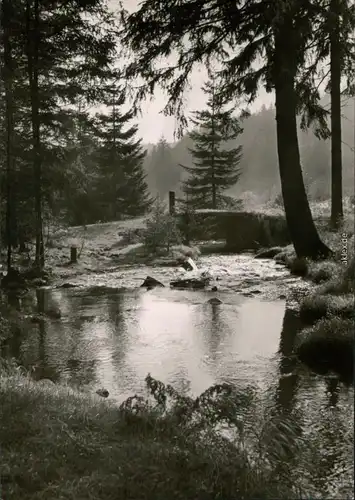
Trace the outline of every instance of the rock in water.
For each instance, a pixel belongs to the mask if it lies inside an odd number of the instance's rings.
[[[209,284],[210,278],[201,277],[199,278],[183,279],[179,280],[175,280],[170,283],[171,288],[193,289],[203,289]]]
[[[109,391],[107,389],[101,388],[96,391],[96,395],[97,394],[102,397],[107,398],[109,395]]]
[[[54,319],[60,319],[61,317],[61,311],[57,308],[53,307],[55,308],[51,308],[46,311],[45,312],[46,316],[47,316]]]
[[[214,297],[210,299],[206,302],[213,305],[217,305],[222,304],[222,301],[219,299],[215,297]]]
[[[67,282],[64,283],[58,287],[61,288],[66,288],[64,289],[71,288],[75,288],[76,286],[77,285]]]
[[[188,257],[187,259],[182,262],[181,266],[187,271],[198,271],[198,267],[197,266],[191,257]]]
[[[150,289],[157,287],[164,287],[164,284],[163,284],[154,278],[153,277],[147,276],[147,278],[146,278],[141,286],[142,287],[146,287]]]

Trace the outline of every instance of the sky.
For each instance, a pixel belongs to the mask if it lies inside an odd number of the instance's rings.
[[[176,119],[172,116],[164,116],[161,112],[168,100],[167,96],[161,89],[157,89],[154,95],[153,101],[146,101],[142,107],[142,116],[137,116],[137,122],[139,126],[138,134],[143,140],[144,144],[153,143],[157,143],[163,135],[168,142],[175,142],[177,138],[174,139],[174,132],[176,129]],[[186,117],[193,111],[203,109],[205,104],[205,96],[201,89],[207,78],[207,73],[205,68],[195,69],[191,75],[191,90],[185,93],[186,104],[185,111]],[[261,90],[257,99],[249,108],[250,112],[255,112],[262,107],[262,105],[268,106],[274,102],[274,94],[268,94],[263,90]],[[139,2],[136,0],[122,0],[123,6],[132,12],[137,9]],[[109,0],[109,4],[112,9],[117,8],[118,0]]]

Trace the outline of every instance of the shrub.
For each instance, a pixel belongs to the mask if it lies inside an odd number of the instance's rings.
[[[144,232],[143,241],[145,248],[151,253],[159,253],[159,251],[164,251],[169,252],[172,245],[182,243],[182,237],[177,224],[177,218],[167,213],[166,212],[165,206],[161,201],[157,200],[149,217],[146,224],[146,231]]]

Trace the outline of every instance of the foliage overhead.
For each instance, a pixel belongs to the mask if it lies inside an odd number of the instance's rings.
[[[312,122],[316,124],[316,133],[325,138],[329,133],[326,121],[327,112],[319,104],[319,89],[314,83],[315,74],[314,57],[320,60],[320,55],[314,52],[314,47],[324,23],[322,2],[290,0],[276,0],[271,3],[266,0],[245,2],[241,0],[221,2],[214,0],[168,0],[163,4],[158,0],[144,0],[136,12],[130,13],[121,6],[122,28],[118,35],[126,54],[134,60],[125,66],[125,74],[128,80],[127,92],[135,97],[135,110],[139,109],[139,103],[154,91],[158,84],[168,92],[169,99],[164,109],[164,114],[175,115],[179,120],[179,136],[187,124],[183,108],[183,93],[188,88],[191,72],[196,65],[203,64],[210,70],[216,62],[221,68],[217,73],[223,78],[222,94],[227,101],[244,95],[249,103],[254,101],[261,85],[269,92],[274,88],[275,48],[274,39],[275,32],[286,11],[292,14],[294,32],[298,35],[292,38],[296,55],[296,84],[298,100],[298,111],[304,116],[302,127],[308,127]],[[171,64],[160,63],[169,55],[175,55],[175,62]],[[137,78],[145,80],[140,86],[136,85]],[[308,60],[313,61],[310,69],[307,65]]]

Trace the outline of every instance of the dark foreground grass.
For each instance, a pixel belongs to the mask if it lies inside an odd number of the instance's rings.
[[[22,374],[2,369],[0,377],[0,435],[1,451],[0,458],[2,498],[9,500],[129,500],[239,500],[243,499],[304,498],[298,490],[280,478],[267,463],[259,460],[257,466],[249,460],[248,456],[229,441],[213,432],[201,433],[199,427],[184,423],[184,418],[177,418],[178,414],[159,416],[153,408],[135,406],[118,409],[106,401],[102,402],[63,386],[36,384]]]

